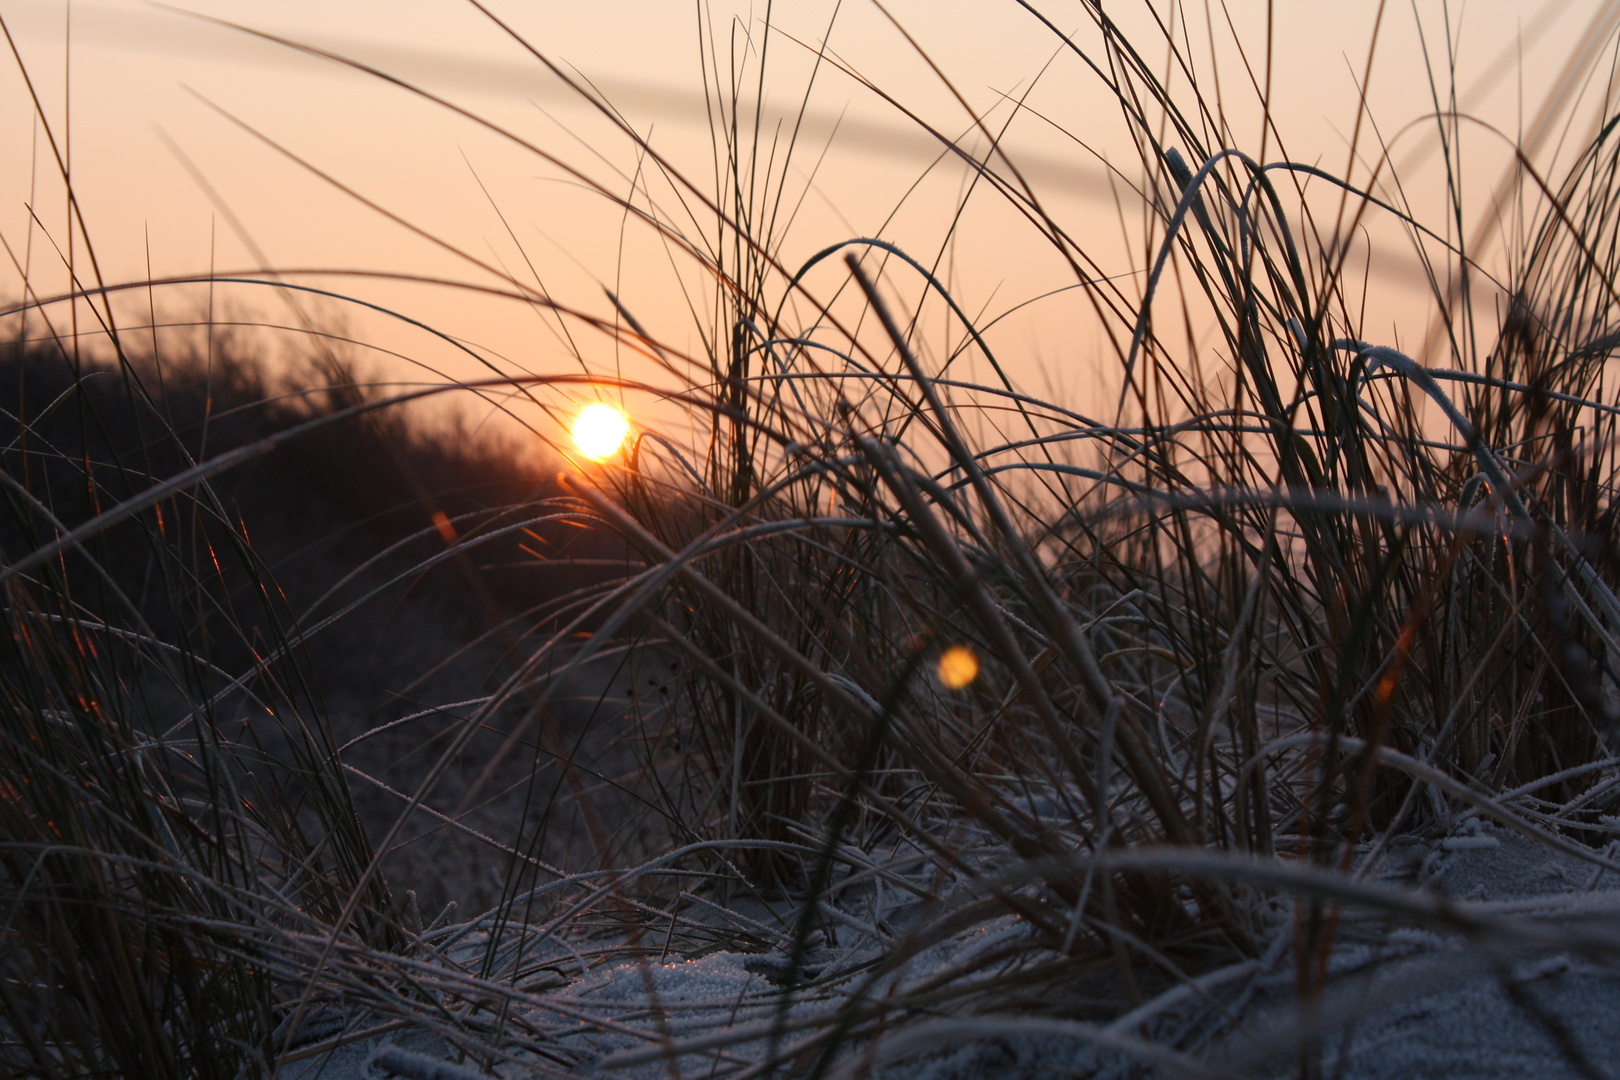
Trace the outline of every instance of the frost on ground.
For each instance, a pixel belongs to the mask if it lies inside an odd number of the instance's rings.
[[[281,1075],[299,1080],[554,1075],[642,1078],[760,1076],[775,1059],[779,1075],[954,1080],[984,1077],[1297,1076],[1301,1050],[1315,1047],[1326,1075],[1349,1078],[1620,1077],[1620,966],[1599,947],[1620,911],[1620,875],[1493,825],[1471,820],[1437,843],[1406,843],[1379,868],[1384,882],[1448,898],[1456,914],[1524,929],[1523,939],[1474,940],[1344,908],[1335,938],[1328,988],[1313,1011],[1297,1005],[1291,909],[1278,903],[1264,955],[1183,981],[1106,1022],[1066,1018],[1058,1001],[1049,1015],[996,1013],[992,994],[976,998],[963,979],[999,983],[1011,964],[1039,962],[1014,947],[1025,934],[1018,918],[994,915],[923,946],[938,915],[921,917],[920,904],[870,891],[832,908],[794,961],[792,914],[756,901],[694,904],[718,928],[744,932],[748,946],[682,957],[668,953],[666,936],[648,929],[637,942],[553,938],[491,949],[487,922],[442,928],[425,937],[442,962],[476,975],[493,954],[523,992],[505,1013],[512,1049],[504,1059],[469,1060],[426,1029],[393,1028],[326,1002],[305,1020],[314,1046],[352,1040],[283,1068]],[[878,1036],[846,1040],[823,1061],[823,1052],[852,1006],[923,998],[944,979],[951,984],[950,1002],[934,1013],[914,1005],[861,1028]],[[902,964],[882,963],[897,950],[913,954]],[[461,1016],[468,1029],[494,1020]]]

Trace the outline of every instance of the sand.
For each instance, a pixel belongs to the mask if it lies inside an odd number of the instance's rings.
[[[1266,955],[1202,976],[1199,987],[1175,988],[1108,1025],[1022,1016],[924,1017],[839,1060],[831,1074],[900,1080],[1175,1075],[1266,1077],[1297,1075],[1300,1048],[1319,1041],[1325,1075],[1352,1080],[1416,1078],[1620,1077],[1620,953],[1592,948],[1620,919],[1620,878],[1509,831],[1469,818],[1440,841],[1406,844],[1382,871],[1385,882],[1450,898],[1462,914],[1533,929],[1548,939],[1540,946],[1492,944],[1347,911],[1330,964],[1331,979],[1315,1019],[1295,1005],[1292,920],[1283,901]],[[787,955],[717,952],[698,959],[618,960],[581,970],[562,953],[531,985],[534,1019],[550,1032],[544,1068],[568,1074],[623,1077],[720,1076],[764,1059],[774,1030],[789,1049],[806,1034],[793,1023],[838,1009],[855,978],[839,983],[839,971],[857,972],[882,952],[884,929],[907,917],[900,908],[874,912],[869,902],[846,911],[851,926],[836,948],[822,945],[809,958],[826,991],[797,1000],[784,1015],[774,992]],[[401,1029],[376,1034],[283,1068],[288,1080],[358,1080],[397,1076],[421,1079],[535,1075],[522,1060],[481,1065],[455,1059],[450,1046],[426,1031]],[[918,979],[1022,932],[1014,919],[997,919],[932,948],[894,979]],[[364,1028],[367,1019],[328,1005],[323,1023],[310,1024],[312,1047]],[[471,932],[456,946],[471,953],[480,943]]]

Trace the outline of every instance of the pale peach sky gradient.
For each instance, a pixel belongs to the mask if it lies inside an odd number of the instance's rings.
[[[609,203],[513,145],[386,82],[160,6],[126,0],[0,0],[0,8],[58,136],[70,144],[74,181],[106,280],[194,274],[256,265],[239,227],[276,267],[381,270],[498,284],[494,278],[334,190],[222,115],[221,109],[413,224],[533,284],[536,273],[554,299],[611,316],[600,286],[610,284],[644,323],[677,348],[698,345],[664,249]],[[187,0],[180,7],[348,55],[450,98],[624,191],[638,164],[634,148],[473,7],[451,0]],[[824,67],[810,99],[807,135],[788,186],[796,200],[837,119],[842,125],[781,251],[788,265],[848,236],[883,234],[931,261],[967,172],[957,163],[938,167],[887,227],[882,223],[939,152],[927,136],[847,75]],[[689,0],[492,3],[536,48],[592,80],[638,130],[700,182],[712,182],[694,4]],[[1027,104],[1135,175],[1119,112],[1084,66],[1017,5],[999,0],[893,0],[887,6],[976,108],[1004,118],[1006,98],[1040,79]],[[1278,3],[1273,14],[1273,107],[1291,157],[1342,173],[1376,3]],[[1512,134],[1537,108],[1605,5],[1595,0],[1543,3],[1483,0],[1451,11],[1462,103]],[[968,118],[873,3],[847,0],[833,25],[828,0],[783,0],[774,5],[766,115],[792,117],[818,43],[943,130],[962,133]],[[62,188],[15,63],[7,57],[0,81],[0,233],[42,293],[60,292],[67,282],[52,243],[67,246]],[[577,370],[551,320],[517,305],[444,289],[365,280],[299,277],[401,310],[523,370]],[[1100,262],[1125,273],[1143,260],[1123,239],[1115,190],[1133,222],[1141,212],[1087,150],[1032,114],[1015,122],[1006,147],[1070,231],[1094,239]],[[954,261],[957,296],[968,310],[998,313],[1073,281],[1064,266],[987,192],[964,219]],[[996,340],[1027,382],[1083,397],[1108,384],[1088,306],[1070,294],[1034,302],[997,326]],[[1411,5],[1389,4],[1368,102],[1385,138],[1432,110]],[[1212,23],[1222,92],[1241,149],[1256,150],[1260,116],[1220,8],[1186,7],[1193,52],[1208,59]],[[1393,229],[1374,234],[1387,305],[1368,321],[1412,340],[1423,333],[1413,261]],[[464,378],[477,368],[426,337],[333,303],[308,303],[307,312],[341,316],[358,336]],[[1439,206],[1429,127],[1401,141],[1415,205],[1430,212]],[[287,303],[268,289],[216,289],[215,311],[293,323]],[[1234,0],[1229,12],[1258,69],[1265,57],[1266,5]],[[1471,135],[1478,198],[1488,193],[1507,158],[1503,143]],[[732,22],[759,33],[765,6],[712,4],[710,21],[727,49]],[[1074,1],[1036,5],[1090,45],[1090,22]],[[154,295],[161,315],[195,314],[207,294],[170,288]],[[1431,51],[1447,49],[1440,5],[1418,4]],[[595,365],[613,364],[611,343],[574,330]],[[15,300],[23,286],[9,259],[0,262],[0,297]],[[408,363],[375,356],[376,371],[412,379]],[[1120,20],[1144,18],[1138,5],[1110,3]]]

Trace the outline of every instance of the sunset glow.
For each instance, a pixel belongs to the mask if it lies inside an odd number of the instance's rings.
[[[571,434],[577,446],[584,455],[596,461],[604,460],[618,451],[629,432],[629,421],[624,413],[610,405],[598,402],[586,406],[580,413],[573,425]]]

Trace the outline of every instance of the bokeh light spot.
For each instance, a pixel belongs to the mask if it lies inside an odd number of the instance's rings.
[[[947,689],[958,690],[968,686],[977,677],[979,670],[979,660],[973,650],[967,646],[957,645],[945,650],[939,658],[936,671],[939,682]]]
[[[628,418],[618,409],[610,405],[598,402],[586,406],[575,420],[571,434],[576,444],[582,453],[593,460],[601,461],[613,455],[620,448],[629,432],[630,426]]]

